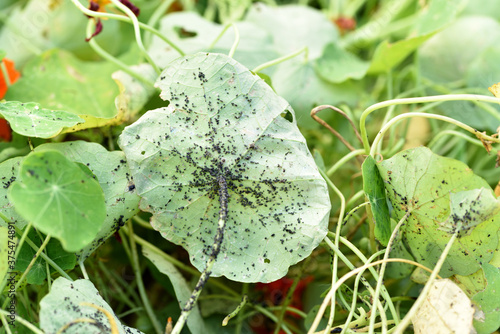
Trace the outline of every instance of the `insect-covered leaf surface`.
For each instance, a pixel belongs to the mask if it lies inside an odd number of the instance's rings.
[[[182,309],[191,295],[192,289],[188,284],[186,280],[172,263],[169,262],[156,253],[152,252],[146,248],[143,248],[143,255],[155,265],[161,273],[168,276],[173,288],[180,307]],[[191,333],[205,333],[209,334],[206,327],[200,312],[199,306],[196,304],[193,308],[187,320],[188,327]]]
[[[110,236],[114,233],[134,215],[139,211],[139,197],[135,191],[135,186],[126,162],[124,153],[120,151],[109,152],[104,147],[99,144],[81,141],[74,141],[72,142],[43,144],[36,148],[35,152],[54,150],[58,151],[70,160],[87,166],[96,177],[103,191],[106,207],[106,217],[99,231],[92,242],[76,253],[78,260],[84,260]]]
[[[489,185],[483,179],[476,175],[464,164],[456,160],[435,155],[427,148],[421,147],[400,152],[391,158],[377,164],[394,211],[395,219],[399,221],[409,210],[410,214],[406,224],[402,227],[403,241],[416,260],[429,268],[433,268],[450,238],[449,234],[441,229],[442,223],[446,221],[450,215],[450,193],[454,193],[481,188],[489,189]],[[468,275],[480,269],[481,264],[489,261],[492,257],[498,243],[499,219],[490,219],[475,227],[470,234],[460,237],[453,245],[440,273],[444,278],[454,274]]]
[[[142,198],[140,208],[153,213],[152,224],[167,239],[188,249],[192,263],[202,271],[211,251],[219,216],[219,202],[217,176],[225,177],[229,194],[227,222],[220,253],[212,271],[213,276],[223,275],[231,279],[246,282],[270,282],[285,275],[289,266],[308,256],[326,234],[330,205],[327,188],[294,121],[284,119],[288,112],[294,120],[293,109],[255,74],[225,55],[200,53],[174,61],[161,75],[157,85],[162,91],[161,97],[171,102],[168,107],[149,111],[135,123],[125,129],[118,142],[125,153],[139,194]]]
[[[13,131],[19,134],[30,137],[49,138],[56,136],[65,128],[73,126],[79,123],[84,123],[83,119],[72,113],[61,110],[52,110],[43,108],[40,104],[32,102],[25,102],[27,103],[12,101],[0,103],[0,113],[9,123]]]
[[[376,165],[374,158],[370,155],[368,155],[362,166],[363,186],[365,195],[370,202],[372,217],[375,224],[375,236],[383,246],[387,246],[391,235],[391,226],[389,209],[387,203],[384,182]]]
[[[23,159],[22,157],[17,157],[5,161],[0,164],[0,212],[8,218],[10,222],[14,222],[19,229],[23,229],[27,225],[27,221],[19,215],[15,209],[13,204],[8,197],[8,191],[13,182],[17,179],[21,163]],[[0,225],[7,227],[7,223],[0,219]]]
[[[47,333],[56,333],[62,328],[74,321],[74,323],[66,328],[62,333],[69,334],[83,333],[92,334],[111,333],[111,328],[110,321],[103,312],[93,307],[81,304],[86,303],[101,307],[111,314],[119,334],[142,334],[139,330],[122,325],[117,317],[111,308],[101,296],[91,281],[83,279],[77,280],[72,282],[62,277],[60,277],[54,281],[50,291],[40,302],[40,327]],[[96,323],[91,323],[80,320],[83,319],[93,320]]]
[[[8,195],[9,199],[14,205],[17,212],[41,231],[59,239],[66,251],[73,252],[79,251],[93,240],[100,229],[106,215],[106,210],[102,188],[96,180],[83,171],[81,167],[68,159],[62,154],[56,151],[33,152],[25,158],[21,165],[18,178],[10,187]]]

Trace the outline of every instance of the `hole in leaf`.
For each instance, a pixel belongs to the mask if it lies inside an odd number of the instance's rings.
[[[285,119],[290,122],[293,122],[293,117],[292,113],[288,110],[287,110],[280,115]]]
[[[189,31],[182,27],[177,27],[179,26],[175,27],[174,26],[174,30],[177,34],[179,38],[183,39],[195,37],[197,36],[197,33],[192,31]]]

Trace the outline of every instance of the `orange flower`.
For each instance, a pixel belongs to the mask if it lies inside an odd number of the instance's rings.
[[[5,95],[9,86],[15,82],[20,77],[20,73],[14,69],[14,62],[6,58],[2,59],[0,66],[3,68],[0,72],[0,99],[2,99]],[[9,142],[12,138],[12,131],[10,127],[8,122],[4,119],[0,117],[0,141],[5,141]],[[3,75],[7,74],[8,78]]]

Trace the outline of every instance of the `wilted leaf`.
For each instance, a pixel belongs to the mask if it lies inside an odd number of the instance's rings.
[[[40,327],[47,333],[56,333],[65,326],[71,324],[64,331],[65,334],[74,334],[81,333],[92,334],[111,333],[111,328],[109,320],[104,313],[86,305],[82,305],[82,303],[89,303],[100,307],[111,313],[118,328],[119,334],[142,334],[139,330],[122,325],[120,321],[111,308],[101,296],[94,286],[91,281],[82,279],[71,282],[65,278],[60,277],[54,281],[50,291],[40,302]],[[95,322],[92,323],[81,321],[81,319],[87,319]]]
[[[162,91],[161,97],[170,101],[169,107],[149,111],[134,124],[126,128],[120,137],[119,144],[125,152],[141,201],[141,209],[153,213],[152,224],[167,239],[186,248],[190,254],[192,263],[201,271],[204,267],[212,248],[219,212],[218,186],[217,177],[225,177],[229,194],[227,224],[220,252],[212,272],[213,276],[224,275],[231,279],[248,282],[276,280],[286,274],[289,266],[308,256],[326,234],[330,205],[327,188],[294,121],[285,120],[286,113],[294,119],[293,109],[258,77],[232,59],[224,55],[200,53],[174,61],[162,74],[157,84]]]
[[[472,324],[475,308],[471,305],[471,301],[461,289],[449,279],[434,280],[428,296],[416,314],[412,319],[414,329],[416,334],[433,333],[437,334],[460,333],[473,333],[474,329]]]

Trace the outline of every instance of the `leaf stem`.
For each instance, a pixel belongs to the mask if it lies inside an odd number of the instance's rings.
[[[235,36],[235,40],[229,52],[228,56],[231,58],[233,58],[235,52],[238,46],[240,40],[240,36],[239,31],[237,27],[233,22],[231,25],[234,31]]]
[[[87,15],[91,17],[104,18],[108,18],[117,20],[129,23],[132,23],[131,19],[126,16],[108,13],[98,12],[90,10],[85,7],[77,0],[71,0],[72,3],[82,12]],[[166,37],[157,30],[150,26],[139,21],[138,22],[139,27],[156,35],[157,36],[177,51],[181,56],[185,56],[185,53]]]
[[[181,314],[172,331],[172,334],[179,334],[184,326],[187,318],[194,307],[203,289],[211,274],[212,269],[219,253],[223,239],[226,224],[228,209],[228,201],[229,197],[226,180],[224,176],[221,174],[217,176],[219,188],[219,198],[220,206],[218,226],[212,247],[212,252],[207,262],[205,270],[202,273],[192,293],[181,312]]]
[[[252,70],[253,73],[257,73],[269,67],[273,66],[297,56],[303,52],[305,53],[305,57],[307,58],[308,54],[308,49],[309,48],[305,47],[301,49],[289,54],[270,61],[269,61],[258,66]]]
[[[472,101],[476,102],[479,101],[499,104],[500,100],[499,98],[482,95],[470,94],[450,94],[448,95],[443,95],[420,97],[395,99],[381,102],[372,105],[363,112],[360,118],[360,128],[361,136],[366,154],[370,153],[370,145],[368,141],[366,126],[366,119],[370,113],[376,110],[394,105],[400,105],[424,103],[435,102],[460,101]]]
[[[457,237],[463,223],[458,221],[457,226],[455,233],[451,237],[436,264],[428,280],[416,301],[397,327],[395,329],[394,334],[402,334],[408,326],[415,315],[427,297],[434,282],[454,242]]]
[[[37,334],[44,334],[44,331],[41,330],[35,326],[30,322],[26,320],[18,315],[16,315],[15,320],[17,322],[18,322],[26,327],[34,333]],[[10,315],[10,313],[2,309],[0,309],[0,315],[3,316],[1,317]],[[6,329],[8,328],[7,326]]]
[[[347,162],[352,159],[358,156],[365,154],[365,150],[363,149],[358,149],[353,151],[352,151],[347,154],[344,156],[331,167],[326,173],[326,175],[330,177],[342,166]]]
[[[237,314],[238,315],[248,301],[248,296],[246,295],[244,295],[240,303],[233,312],[232,312],[223,319],[222,326],[227,326],[228,323],[230,319],[234,318]]]
[[[162,334],[162,331],[160,323],[155,314],[151,305],[144,286],[142,279],[142,275],[140,267],[136,244],[134,238],[133,225],[130,219],[128,222],[128,226],[130,242],[131,258],[137,284],[138,289],[144,306],[146,311],[157,334]]]

